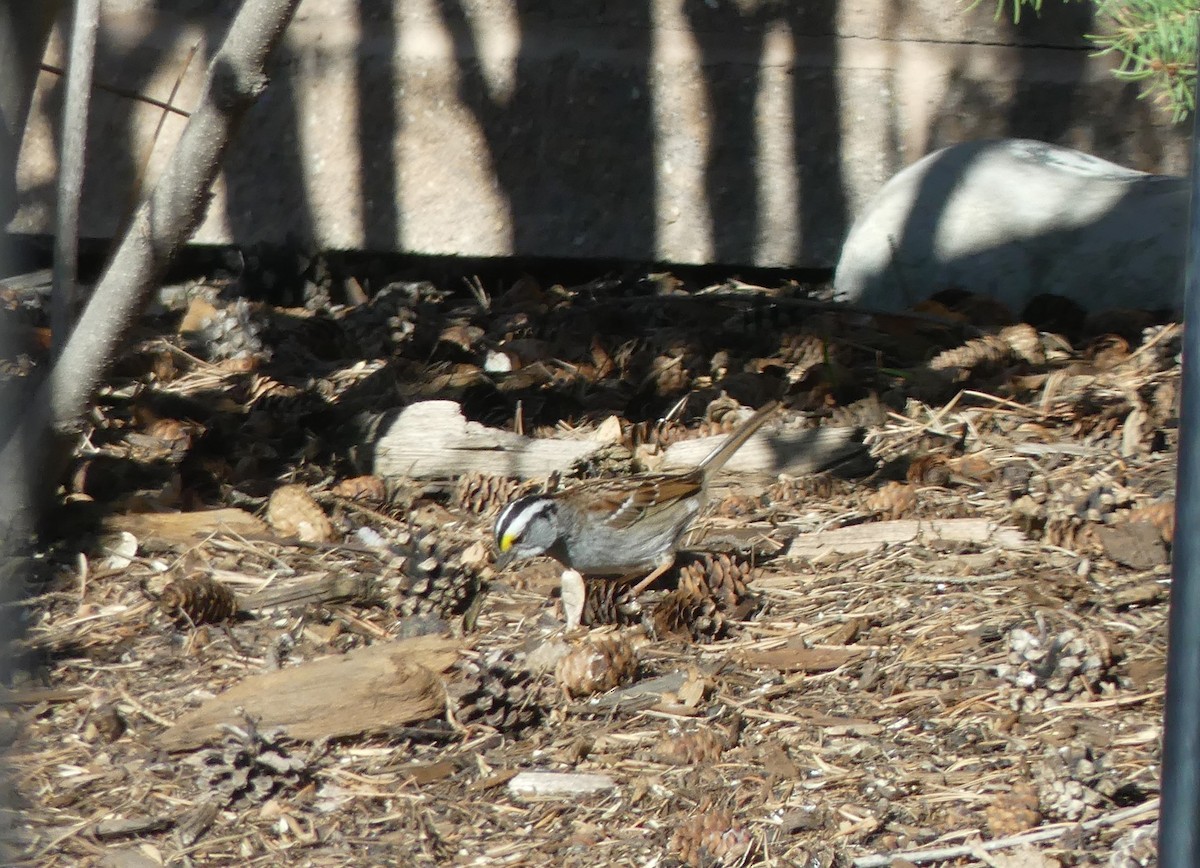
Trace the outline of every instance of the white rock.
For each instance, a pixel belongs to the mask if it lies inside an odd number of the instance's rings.
[[[835,294],[841,300],[887,310],[900,310],[943,289],[957,288],[993,296],[1018,314],[1029,300],[1040,293],[1062,294],[1090,310],[1129,308],[1181,310],[1182,305],[1188,202],[1187,179],[1134,171],[1077,151],[1031,140],[1003,139],[963,143],[932,153],[895,175],[873,198],[855,222],[844,245],[835,276]]]

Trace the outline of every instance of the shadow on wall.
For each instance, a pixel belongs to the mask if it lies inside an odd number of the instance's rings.
[[[699,47],[711,124],[711,139],[705,174],[706,195],[712,219],[713,254],[716,262],[745,263],[761,260],[761,241],[770,219],[794,223],[796,247],[804,243],[808,256],[833,261],[836,249],[813,249],[819,237],[840,238],[847,227],[847,206],[842,170],[841,126],[834,69],[838,58],[835,24],[837,2],[826,0],[808,4],[748,5],[745,12],[734,6],[699,0],[684,0],[685,13]],[[790,40],[795,59],[786,111],[789,141],[781,150],[794,156],[794,165],[764,164],[764,142],[747,140],[765,133],[761,95],[768,83],[764,79],[767,34],[773,28],[780,28]],[[791,204],[795,215],[768,214],[763,192],[770,186],[781,186],[796,194]],[[775,174],[771,179],[762,177],[767,170]]]
[[[478,31],[463,0],[435,0],[437,14],[454,43],[459,101],[469,108],[486,143],[491,168],[509,208],[514,255],[573,256],[584,250],[630,258],[655,257],[655,155],[649,70],[651,23],[649,5],[642,3],[604,6],[573,0],[549,4],[526,0],[514,0],[519,45],[513,83],[502,90],[491,83],[481,64],[483,34]],[[591,41],[585,52],[559,28],[587,26]]]
[[[302,250],[323,246],[322,215],[332,208],[360,222],[365,249],[395,250],[399,240],[414,248],[413,223],[426,222],[424,213],[408,213],[395,191],[430,184],[404,156],[403,143],[432,130],[467,129],[479,144],[479,177],[492,182],[499,212],[486,218],[507,224],[511,253],[522,256],[607,258],[650,261],[662,258],[665,176],[682,171],[663,136],[662,83],[678,67],[661,64],[655,40],[674,39],[696,53],[695,85],[702,107],[696,127],[697,176],[696,214],[685,215],[711,237],[696,248],[714,262],[736,265],[763,262],[763,238],[785,223],[791,235],[772,254],[775,265],[833,263],[850,221],[837,64],[845,39],[837,34],[839,0],[793,3],[660,0],[599,6],[581,1],[500,0],[512,37],[511,80],[499,87],[490,68],[498,43],[477,3],[461,0],[336,0],[347,9],[346,32],[362,35],[350,60],[334,57],[336,39],[300,51],[286,40],[272,62],[271,86],[245,119],[223,171],[226,222],[238,244],[287,240]],[[1119,125],[1135,129],[1150,109],[1126,96],[1140,119],[1096,123],[1114,113],[1081,85],[1087,49],[1084,44],[1051,82],[1034,59],[1023,59],[1014,98],[1001,83],[971,79],[964,68],[954,71],[947,98],[927,130],[931,146],[988,135],[1026,135],[1092,150],[1135,166]],[[185,34],[201,24],[210,53],[240,4],[234,0],[142,0],[157,13],[155,27],[101,35],[99,68],[125,91],[162,93],[163,69],[184,63]],[[97,95],[90,140],[101,143],[85,189],[87,224],[115,232],[131,205],[128,194],[145,162],[133,143],[135,127],[145,133],[146,104],[101,91]],[[313,162],[301,159],[307,136],[342,128],[358,177],[336,176],[345,199],[314,198]],[[1044,40],[1048,24],[1079,35],[1091,28],[1090,4],[1077,4],[1026,19],[1015,31],[1017,41]],[[347,98],[312,106],[306,83],[339,61]],[[412,121],[413,90],[446,96],[444,110],[430,100],[427,112],[453,114],[458,125]],[[425,197],[463,225],[484,219],[450,190]],[[444,50],[450,90],[440,90],[412,69]],[[879,106],[889,117],[880,148],[899,153],[895,106]],[[680,33],[655,32],[671,3]],[[786,42],[793,68],[781,72],[773,46]],[[48,112],[58,121],[57,83]],[[446,141],[444,152],[464,150],[462,141]],[[191,61],[197,71],[209,59],[201,53]],[[410,21],[424,27],[415,44]],[[436,47],[417,44],[430,33]]]

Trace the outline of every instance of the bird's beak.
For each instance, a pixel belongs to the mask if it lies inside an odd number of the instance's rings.
[[[509,549],[508,551],[499,553],[495,561],[495,568],[497,572],[502,571],[514,560],[515,556],[513,549]]]

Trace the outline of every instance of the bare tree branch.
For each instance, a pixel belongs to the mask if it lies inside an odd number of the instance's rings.
[[[81,414],[104,373],[120,341],[168,264],[201,222],[221,160],[244,113],[266,87],[265,64],[301,0],[246,0],[231,24],[221,48],[211,62],[199,107],[194,111],[165,172],[146,201],[139,208],[61,354],[19,428],[0,451],[0,485],[15,475],[32,474],[43,490],[55,484],[57,470],[51,434],[64,428]]]
[[[54,358],[59,357],[69,335],[77,300],[78,229],[85,160],[87,130],[99,16],[99,0],[75,0],[62,122],[62,134],[57,195],[51,318]]]

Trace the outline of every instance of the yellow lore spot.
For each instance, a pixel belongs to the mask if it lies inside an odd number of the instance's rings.
[[[499,546],[500,551],[504,553],[511,549],[515,541],[515,536],[512,534],[505,534],[501,539]]]

